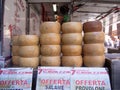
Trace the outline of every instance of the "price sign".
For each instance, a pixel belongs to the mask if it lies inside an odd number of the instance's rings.
[[[72,68],[71,83],[71,90],[111,90],[109,78],[108,73],[105,68],[74,68],[73,70]]]
[[[32,85],[32,79],[33,69],[31,68],[1,68],[0,71],[0,90],[33,90],[31,89]]]
[[[38,70],[37,83],[36,90],[70,90],[70,82],[71,68],[63,67],[65,68],[57,67],[39,67]]]

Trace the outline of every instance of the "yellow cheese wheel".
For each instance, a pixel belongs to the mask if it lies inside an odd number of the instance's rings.
[[[80,33],[70,33],[68,34],[63,34],[62,37],[62,44],[65,45],[81,45],[82,41],[82,34]]]
[[[19,66],[19,56],[12,56],[12,62],[14,66]]]
[[[38,45],[39,41],[39,37],[36,35],[20,35],[18,41],[20,46],[27,46]]]
[[[84,65],[90,67],[100,67],[104,66],[105,60],[105,56],[103,55],[99,56],[85,56],[83,57]]]
[[[60,33],[60,24],[57,22],[43,22],[40,27],[40,30],[41,34],[50,33]]]
[[[84,42],[85,44],[98,43],[104,43],[105,37],[105,36],[104,32],[87,32],[89,33],[85,33],[84,36]]]
[[[82,66],[82,61],[83,63],[82,58],[82,56],[62,56],[62,66],[69,66],[78,67]]]
[[[83,29],[84,33],[91,32],[98,32],[102,31],[102,25],[100,21],[88,21],[90,22],[85,22],[83,25]]]
[[[62,31],[64,34],[67,33],[81,33],[82,31],[82,24],[79,22],[65,22],[67,23],[63,23],[62,26]]]
[[[61,40],[60,38],[60,34],[50,33],[46,34],[41,34],[40,37],[40,43],[43,45],[59,45]]]
[[[62,45],[62,52],[64,56],[77,56],[81,55],[82,49],[83,48],[79,45]]]
[[[18,46],[19,45],[18,40],[19,36],[12,36],[12,45],[14,45]]]
[[[104,44],[84,44],[83,49],[83,54],[86,55],[94,55],[92,56],[99,55],[103,55],[104,53]]]
[[[19,65],[22,67],[28,67],[37,68],[39,64],[39,57],[29,57],[31,58],[20,57],[19,60]]]
[[[12,55],[15,56],[19,56],[19,46],[12,46]]]
[[[46,56],[59,56],[61,52],[61,48],[60,45],[41,45],[41,55]]]
[[[39,46],[20,46],[19,49],[19,56],[24,57],[35,57],[39,56]]]
[[[42,56],[41,59],[41,65],[44,66],[60,66],[61,63],[60,56]]]

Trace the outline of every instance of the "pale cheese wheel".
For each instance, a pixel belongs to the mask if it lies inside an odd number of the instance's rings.
[[[61,63],[60,56],[42,56],[41,59],[41,66],[60,66]]]
[[[104,32],[87,32],[89,33],[85,33],[84,36],[84,42],[85,44],[98,43],[104,43],[105,37],[105,36]]]
[[[105,62],[105,56],[103,55],[99,56],[85,56],[83,57],[84,65],[90,67],[100,67],[104,66]]]
[[[12,36],[12,45],[14,45],[18,46],[19,45],[18,40],[19,36]]]
[[[38,57],[39,55],[39,46],[35,45],[37,46],[20,46],[19,49],[19,56],[24,57]]]
[[[70,33],[68,34],[63,34],[62,37],[62,44],[65,45],[81,45],[82,43],[82,34],[80,33]]]
[[[12,62],[14,66],[19,66],[19,56],[12,56]]]
[[[60,23],[56,22],[43,22],[40,27],[40,30],[41,34],[50,33],[58,33],[59,35],[60,31]]]
[[[90,22],[85,22],[83,25],[83,29],[84,33],[91,32],[98,32],[102,31],[102,25],[100,21],[88,21]]]
[[[27,46],[38,45],[39,43],[39,37],[36,35],[20,35],[18,41],[20,46]]]
[[[84,44],[83,49],[83,54],[85,55],[89,55],[93,56],[98,55],[103,55],[104,53],[104,44],[100,43],[102,44]]]
[[[79,45],[62,45],[62,52],[64,56],[77,56],[81,55],[82,51],[82,47]]]
[[[82,24],[79,22],[65,22],[67,23],[63,23],[62,26],[62,31],[64,34],[69,33],[81,33],[82,31]]]
[[[19,59],[19,63],[20,67],[28,67],[37,68],[39,64],[39,57],[29,57],[31,58],[20,57]]]
[[[15,56],[19,56],[19,46],[12,46],[12,55]]]
[[[40,37],[40,43],[43,45],[59,45],[61,40],[60,35],[61,34],[49,33],[47,34],[41,34]]]
[[[82,56],[62,56],[62,66],[70,66],[77,67],[81,67],[83,62],[82,60]]]
[[[59,45],[41,45],[41,55],[46,56],[59,56],[61,52],[61,46]]]

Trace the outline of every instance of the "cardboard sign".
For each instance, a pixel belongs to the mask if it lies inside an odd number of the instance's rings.
[[[105,69],[106,68],[74,68],[73,70],[72,68],[71,83],[71,90],[111,90],[109,78],[108,73]]]
[[[0,71],[0,90],[33,90],[31,89],[32,85],[32,79],[33,69],[31,68],[1,68]]]
[[[38,70],[37,83],[36,90],[70,90],[70,82],[71,68],[69,68],[63,67],[65,68],[57,67],[39,67]]]
[[[0,58],[0,68],[4,68],[5,66],[5,57],[4,59],[1,55]]]

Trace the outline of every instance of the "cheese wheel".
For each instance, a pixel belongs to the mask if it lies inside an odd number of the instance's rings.
[[[102,25],[100,21],[90,21],[83,24],[83,29],[84,33],[91,32],[98,32],[102,31]]]
[[[78,67],[82,66],[82,56],[62,56],[62,66],[69,66]]]
[[[27,46],[38,45],[39,41],[39,37],[36,35],[20,35],[18,41],[20,46]]]
[[[18,46],[19,45],[18,40],[19,36],[12,36],[12,45],[14,45]]]
[[[41,34],[50,33],[60,33],[60,24],[57,22],[45,22],[41,24],[40,29]]]
[[[44,66],[60,66],[61,63],[60,56],[42,56],[41,59],[41,65]]]
[[[19,46],[12,46],[12,55],[15,56],[19,56]]]
[[[29,58],[21,57],[19,59],[19,65],[22,67],[28,67],[37,68],[39,64],[39,57],[33,57]]]
[[[40,43],[43,45],[59,45],[61,40],[60,38],[60,34],[50,33],[46,34],[41,34],[40,39]]]
[[[88,32],[90,33],[85,33],[84,36],[84,42],[85,44],[98,43],[104,43],[105,37],[105,36],[104,32]]]
[[[84,44],[83,49],[83,54],[86,55],[93,55],[94,56],[99,55],[103,55],[104,53],[104,44]]]
[[[62,45],[62,52],[64,56],[77,56],[81,55],[82,49],[83,48],[79,45]]]
[[[12,62],[14,66],[19,66],[19,56],[12,56]]]
[[[68,34],[63,34],[62,37],[62,44],[65,45],[81,45],[82,41],[82,34],[80,33],[70,33]]]
[[[41,55],[46,56],[59,56],[61,52],[61,48],[60,45],[42,45],[41,48]]]
[[[20,46],[19,49],[19,56],[24,57],[35,57],[39,56],[39,46]]]
[[[82,31],[82,24],[79,22],[65,22],[67,23],[63,23],[62,26],[62,31],[64,34],[67,33],[81,33]]]
[[[105,56],[103,55],[99,56],[85,56],[83,57],[84,65],[90,67],[100,67],[104,66],[105,60]]]

